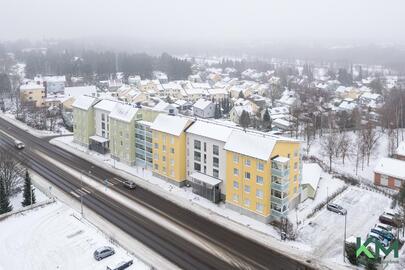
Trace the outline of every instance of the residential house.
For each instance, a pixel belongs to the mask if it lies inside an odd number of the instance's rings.
[[[308,164],[303,164],[302,167],[302,172],[301,193],[301,202],[305,201],[307,198],[314,199],[317,191],[319,182],[321,178],[322,169],[318,164],[314,163],[310,163]]]
[[[398,189],[404,184],[405,180],[405,161],[397,159],[389,158],[382,158],[378,161],[374,171],[374,184],[394,189]]]
[[[45,88],[42,84],[32,83],[34,82],[29,82],[20,86],[20,100],[22,104],[22,105],[27,106],[34,108],[38,108],[43,107],[45,106],[45,102],[46,94]]]
[[[215,104],[209,100],[199,99],[193,106],[193,115],[202,118],[213,118],[215,115]]]

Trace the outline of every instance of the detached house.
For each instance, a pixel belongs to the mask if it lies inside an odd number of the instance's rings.
[[[398,189],[402,186],[405,181],[405,161],[400,160],[391,158],[381,158],[378,162],[374,170],[374,183],[381,186],[388,187],[394,189]]]

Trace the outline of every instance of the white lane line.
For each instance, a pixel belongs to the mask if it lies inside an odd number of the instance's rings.
[[[72,191],[70,193],[77,198],[81,197],[80,196],[80,194],[79,196],[76,192]]]

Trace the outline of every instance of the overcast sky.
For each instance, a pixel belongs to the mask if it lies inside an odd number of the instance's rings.
[[[10,40],[22,38],[36,39],[49,38],[68,38],[121,36],[159,40],[185,40],[221,42],[228,41],[265,41],[290,40],[323,41],[334,39],[356,42],[362,41],[381,42],[405,42],[405,0],[399,0],[147,0],[143,1],[137,0],[0,0],[0,40]]]

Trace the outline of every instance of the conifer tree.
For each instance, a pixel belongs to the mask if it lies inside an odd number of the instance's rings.
[[[35,201],[36,201],[34,192],[31,190],[32,188],[30,175],[29,175],[28,171],[26,171],[23,194],[23,199],[22,206],[28,206],[35,203]],[[32,199],[31,197],[32,195]]]
[[[8,196],[6,194],[3,181],[0,178],[0,214],[3,214],[12,211],[12,207],[9,200]]]

